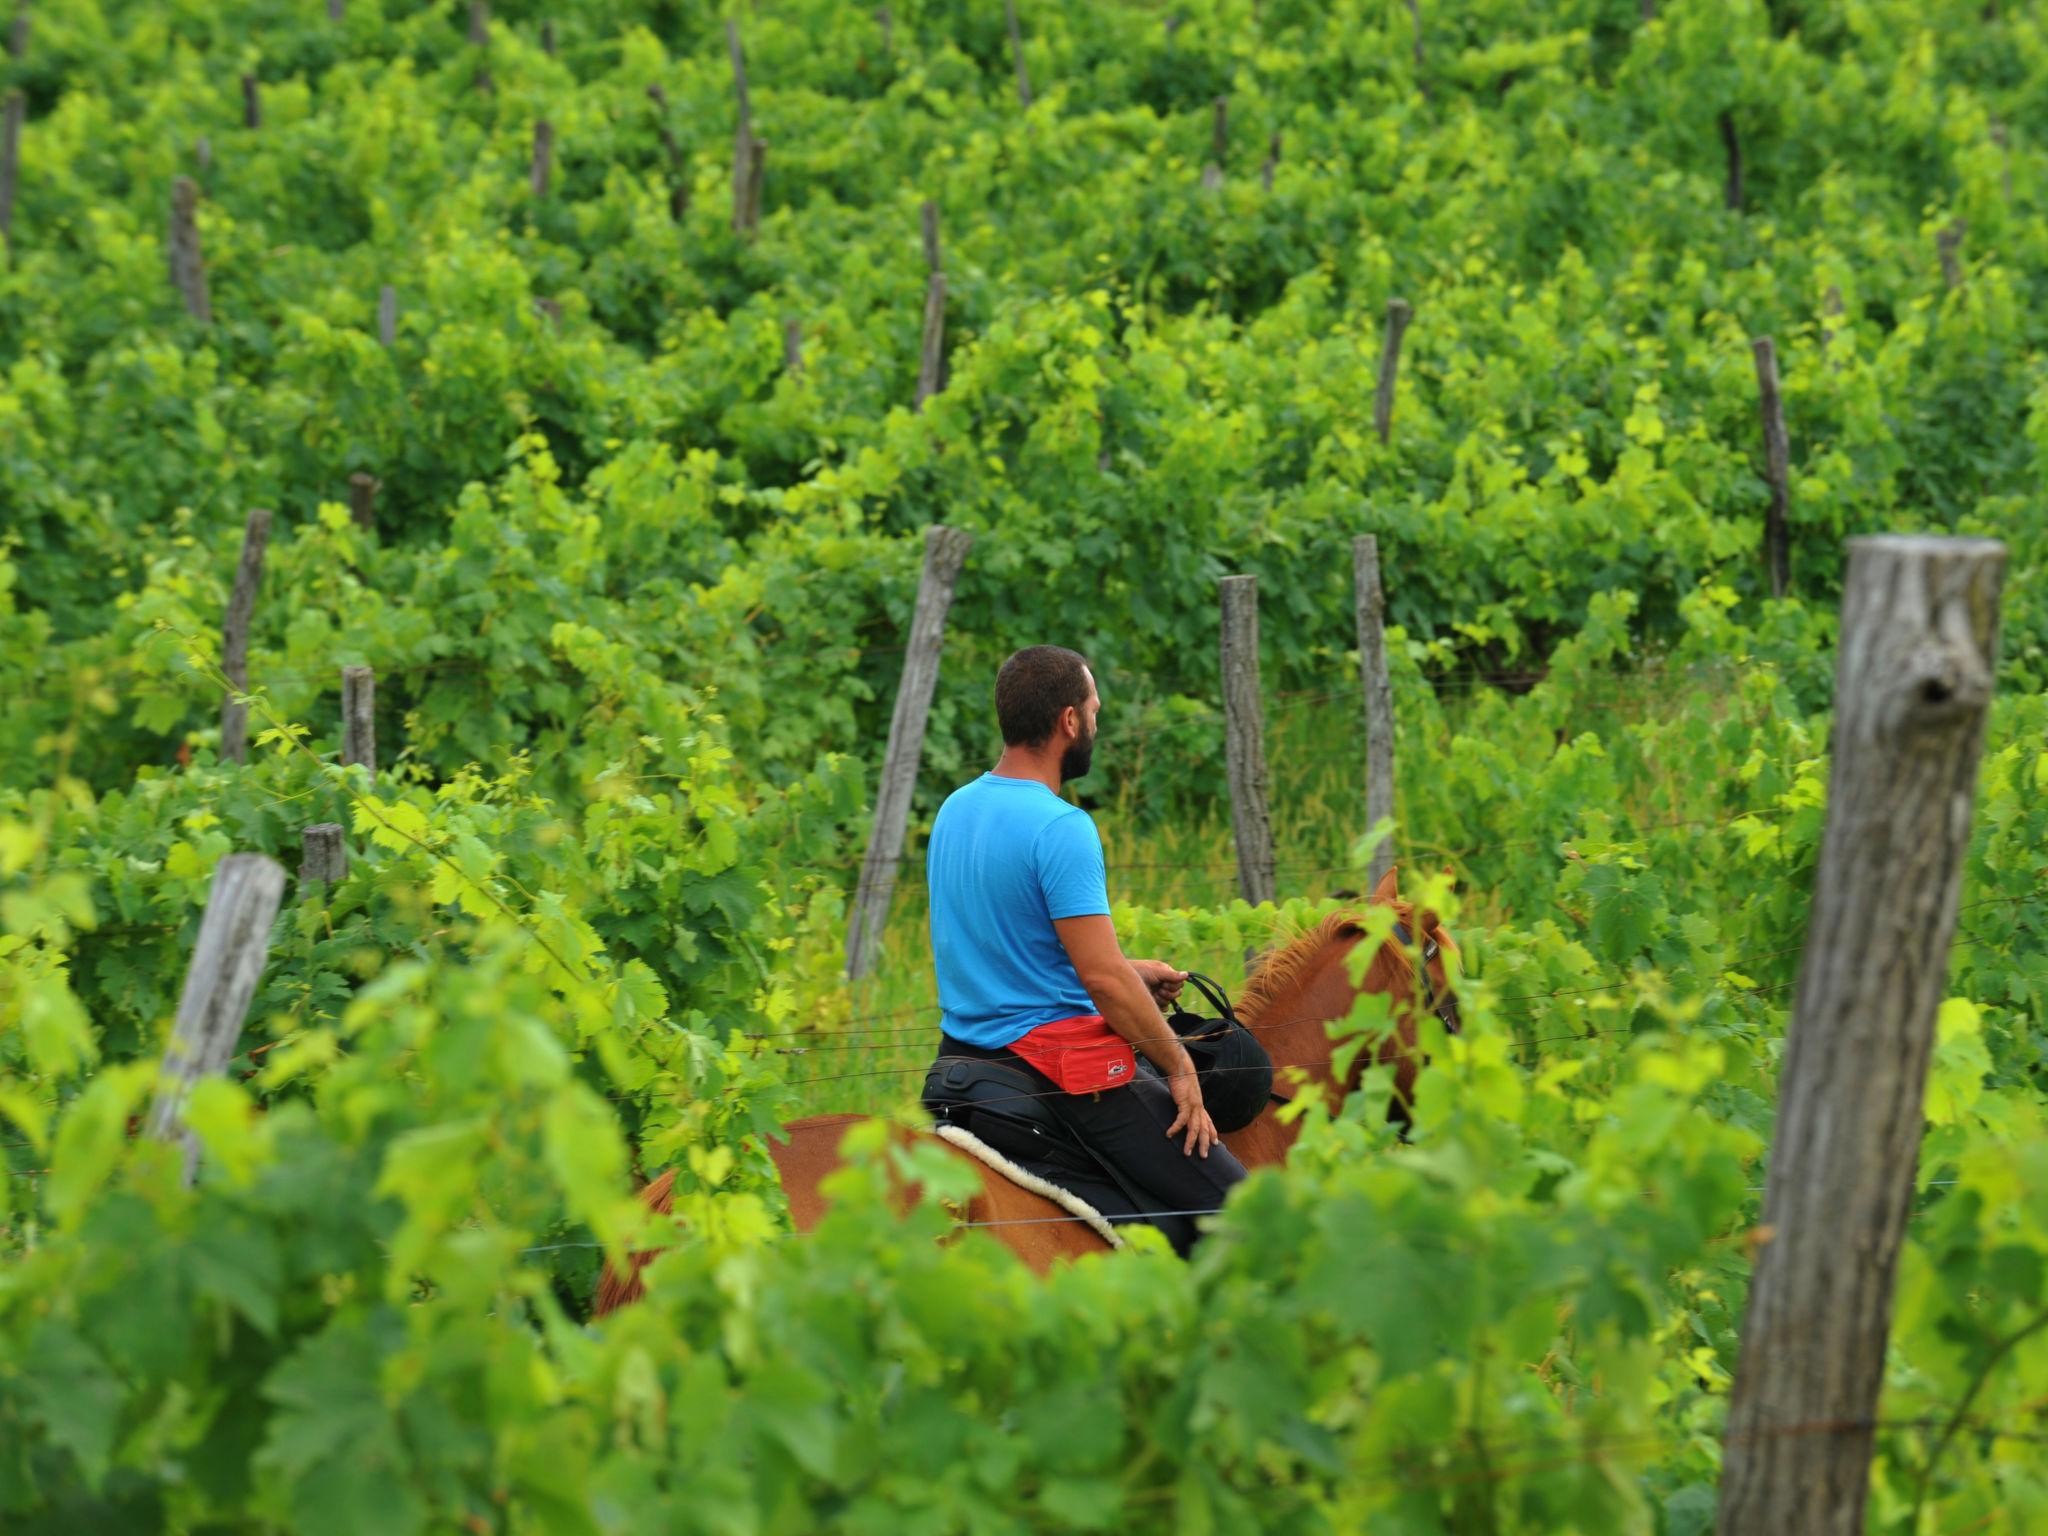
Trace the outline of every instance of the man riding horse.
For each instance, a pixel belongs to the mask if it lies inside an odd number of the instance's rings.
[[[1060,646],[1033,646],[1013,654],[1000,668],[994,698],[1005,749],[995,767],[950,795],[936,818],[928,848],[930,931],[943,1020],[939,1055],[925,1083],[924,1105],[939,1121],[962,1127],[1026,1170],[1080,1197],[1112,1222],[1141,1221],[1156,1226],[1183,1257],[1197,1240],[1196,1214],[1215,1210],[1246,1170],[1217,1137],[1192,1058],[1160,1010],[1180,993],[1185,974],[1165,962],[1125,958],[1112,925],[1101,841],[1090,815],[1057,792],[1089,769],[1101,700],[1084,657]]]

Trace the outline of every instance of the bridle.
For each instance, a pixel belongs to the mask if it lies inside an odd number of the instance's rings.
[[[1426,938],[1423,945],[1418,975],[1423,1008],[1438,1018],[1450,1035],[1459,1035],[1463,1027],[1454,992],[1448,991],[1440,998],[1436,994],[1429,970],[1430,963],[1437,959],[1441,949],[1436,940]],[[1413,946],[1414,938],[1407,926],[1397,920],[1392,935],[1405,949]]]

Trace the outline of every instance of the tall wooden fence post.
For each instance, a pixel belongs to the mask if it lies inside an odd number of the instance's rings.
[[[546,199],[550,186],[554,145],[554,129],[551,121],[544,118],[536,120],[533,130],[530,176],[531,195],[537,200]]]
[[[1401,346],[1414,311],[1406,300],[1397,297],[1388,301],[1382,353],[1375,394],[1374,411],[1375,430],[1380,441],[1386,444],[1390,435]]]
[[[1790,589],[1788,512],[1789,506],[1789,450],[1774,342],[1768,335],[1752,342],[1759,392],[1759,400],[1766,454],[1766,478],[1770,493],[1765,532],[1765,554],[1772,597],[1783,598]]]
[[[190,177],[178,176],[172,186],[168,240],[169,274],[191,317],[203,324],[211,324],[210,298],[196,219],[199,188]]]
[[[245,762],[247,754],[247,707],[236,695],[248,690],[247,650],[253,610],[273,515],[267,509],[252,509],[247,518],[241,551],[223,623],[222,668],[233,690],[223,703],[220,730],[220,757],[226,761]]]
[[[1033,96],[1025,59],[1015,0],[1005,0],[1006,27],[1013,57],[1018,95],[1021,105],[1027,109],[1032,105]]]
[[[1202,173],[1202,185],[1209,190],[1220,188],[1224,184],[1228,142],[1228,97],[1218,96],[1213,103],[1212,132],[1212,156]]]
[[[1271,136],[1268,156],[1261,166],[1260,176],[1263,191],[1270,193],[1281,157],[1282,145],[1281,135],[1277,132]]]
[[[349,478],[351,516],[355,525],[364,532],[373,532],[375,528],[375,501],[379,483],[373,475],[363,471],[352,472]]]
[[[943,272],[933,271],[928,278],[915,405],[920,411],[927,400],[943,388],[944,360],[944,329],[946,282]]]
[[[1786,1052],[1755,1267],[1726,1430],[1718,1521],[1720,1536],[1861,1536],[1897,1258],[1913,1194],[1925,1077],[1954,928],[1983,733],[1994,683],[2004,547],[1994,541],[1921,537],[1851,539],[1841,615],[1832,757],[1824,834]]]
[[[927,530],[923,568],[876,801],[873,828],[847,935],[846,977],[855,981],[869,974],[884,930],[898,872],[930,705],[937,680],[945,623],[957,581],[974,536],[966,531],[936,525]]]
[[[766,143],[754,135],[751,120],[751,107],[742,46],[736,23],[729,18],[725,24],[737,106],[733,178],[733,229],[741,235],[752,235],[758,224],[760,201],[760,182],[763,175]]]
[[[26,56],[32,33],[32,21],[29,0],[19,0],[9,33],[8,50],[11,57],[18,60]]]
[[[261,854],[229,854],[217,864],[196,946],[188,969],[173,1031],[146,1123],[148,1136],[183,1143],[185,1183],[196,1177],[198,1142],[184,1123],[184,1109],[197,1082],[224,1069],[241,1034],[247,1010],[265,964],[272,925],[280,904],[286,877],[282,865]]]
[[[377,327],[380,344],[388,349],[394,344],[398,314],[398,301],[395,287],[386,283],[380,289],[378,308]]]
[[[1354,538],[1354,573],[1356,624],[1366,732],[1366,821],[1368,828],[1393,815],[1394,779],[1394,720],[1384,634],[1384,600],[1376,536],[1368,534]],[[1391,839],[1384,839],[1374,847],[1369,859],[1366,889],[1374,889],[1393,863]]]
[[[262,128],[261,88],[258,77],[253,74],[245,74],[240,78],[244,104],[244,124],[246,129],[255,130]]]
[[[25,98],[19,90],[9,90],[0,109],[0,239],[4,239],[11,250],[13,213],[17,194],[20,138],[25,116]]]
[[[935,201],[928,199],[922,202],[920,210],[921,237],[923,250],[929,274],[943,271],[940,214],[939,207]]]
[[[373,776],[377,770],[374,722],[374,671],[367,665],[344,666],[342,678],[343,742],[340,760],[343,765],[363,764]]]
[[[312,891],[312,887],[329,885],[346,877],[347,858],[342,826],[337,823],[323,823],[307,826],[302,833],[302,861],[300,873],[300,894],[325,894]]]
[[[1255,576],[1237,575],[1221,580],[1221,663],[1228,775],[1241,895],[1250,903],[1272,902],[1276,896],[1276,870],[1267,800],[1268,779],[1263,736],[1263,713],[1259,678],[1257,589]]]

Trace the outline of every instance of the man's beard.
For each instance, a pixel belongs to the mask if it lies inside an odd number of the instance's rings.
[[[1075,780],[1088,774],[1092,761],[1092,752],[1095,740],[1095,733],[1092,729],[1087,736],[1076,739],[1065,747],[1060,764],[1062,782]]]

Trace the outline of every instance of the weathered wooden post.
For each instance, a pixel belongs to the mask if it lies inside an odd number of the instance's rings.
[[[1227,132],[1228,100],[1227,96],[1218,96],[1213,103],[1212,138],[1212,156],[1202,173],[1202,184],[1205,189],[1214,190],[1220,188],[1224,183],[1228,141]]]
[[[377,770],[374,721],[374,671],[367,665],[344,666],[342,678],[343,740],[340,761],[343,765],[363,764],[374,777]]]
[[[241,80],[244,108],[244,127],[255,131],[262,127],[262,117],[260,83],[255,74],[242,74]]]
[[[168,261],[170,277],[184,301],[188,314],[202,324],[211,324],[210,298],[196,219],[199,190],[192,178],[180,176],[173,181],[168,236]]]
[[[533,133],[530,179],[530,190],[536,201],[547,198],[550,184],[554,142],[554,133],[551,121],[544,118],[535,120]]]
[[[1032,105],[1032,91],[1027,69],[1016,8],[1016,0],[1004,0],[1007,32],[1013,57],[1018,95],[1021,105],[1027,109]]]
[[[1366,733],[1366,823],[1369,828],[1394,813],[1394,720],[1384,634],[1384,601],[1376,536],[1368,534],[1354,538],[1354,578],[1356,625]],[[1392,839],[1384,839],[1373,848],[1368,866],[1366,889],[1375,888],[1392,863]]]
[[[801,319],[793,316],[785,318],[783,329],[783,352],[785,372],[793,376],[801,374],[803,370],[802,339],[803,332]]]
[[[1418,93],[1426,100],[1431,96],[1425,74],[1425,61],[1423,23],[1418,0],[1406,0],[1411,17],[1413,73]]]
[[[550,57],[556,57],[558,47],[555,23],[551,20],[546,20],[541,24],[540,37],[541,45],[545,54]]]
[[[943,271],[940,217],[940,209],[935,201],[928,199],[922,202],[920,209],[921,236],[923,252],[929,274]]]
[[[1221,580],[1221,671],[1225,713],[1227,766],[1241,895],[1253,905],[1276,899],[1276,869],[1267,802],[1268,779],[1263,740],[1263,713],[1259,676],[1257,587],[1254,575],[1236,575]]]
[[[1280,133],[1276,132],[1271,136],[1268,156],[1262,165],[1260,173],[1262,189],[1270,194],[1281,155],[1282,142]]]
[[[914,406],[920,411],[927,400],[942,390],[944,381],[944,327],[946,282],[943,272],[934,270],[929,276],[924,310],[919,372]]]
[[[25,117],[25,98],[20,90],[9,90],[0,109],[0,237],[12,247],[12,224],[18,181],[20,137]]]
[[[1727,1424],[1717,1530],[1724,1536],[1861,1536],[1897,1258],[1912,1199],[1927,1066],[1952,943],[1983,733],[1994,683],[2004,546],[1989,540],[1876,536],[1851,540],[1841,613],[1830,789],[1808,929],[1785,1053],[1756,1260]]]
[[[375,531],[375,497],[380,484],[375,476],[363,471],[352,472],[349,478],[351,517],[356,526],[366,533]]]
[[[733,179],[733,226],[736,233],[751,237],[758,225],[766,142],[755,136],[752,129],[750,100],[743,51],[736,23],[729,18],[725,24],[737,106]]]
[[[848,929],[846,978],[856,981],[870,972],[886,923],[901,856],[930,704],[937,679],[946,618],[973,535],[965,531],[936,525],[927,529],[923,567],[876,802],[874,824]]]
[[[1967,228],[1967,222],[1958,216],[1937,232],[1937,250],[1946,288],[1952,290],[1960,286],[1964,278],[1959,257],[1959,250]]]
[[[671,177],[669,203],[672,221],[680,223],[688,212],[690,192],[687,160],[668,123],[670,108],[666,94],[659,83],[648,85],[647,93],[656,110],[656,127],[669,167]]]
[[[377,323],[379,342],[387,349],[394,345],[398,311],[398,302],[395,287],[386,283],[380,287]]]
[[[184,1155],[184,1181],[189,1186],[196,1175],[199,1144],[182,1117],[193,1088],[200,1079],[220,1072],[231,1058],[267,956],[271,928],[282,898],[286,875],[282,865],[261,854],[229,854],[217,864],[198,938],[186,977],[171,1040],[166,1051],[145,1128],[151,1138],[180,1141]]]
[[[1727,165],[1724,205],[1731,211],[1741,211],[1743,191],[1741,149],[1737,127],[1731,110],[1723,109],[1718,116],[1718,126],[1723,142]]]
[[[342,826],[336,822],[309,825],[302,831],[302,862],[300,874],[300,891],[302,895],[325,895],[324,887],[345,878],[347,871],[347,857]]]
[[[25,57],[31,40],[32,24],[29,0],[19,0],[9,34],[8,47],[10,56],[17,60]]]
[[[241,551],[223,622],[222,669],[232,688],[222,705],[220,756],[225,761],[245,762],[247,755],[247,706],[236,695],[248,692],[247,650],[254,603],[258,590],[272,517],[270,510],[258,508],[248,514]]]
[[[1374,403],[1375,430],[1380,441],[1386,444],[1390,435],[1401,346],[1413,313],[1412,308],[1406,300],[1397,297],[1389,300]]]
[[[467,40],[482,56],[478,64],[474,85],[479,92],[490,93],[494,88],[488,62],[488,53],[490,38],[490,14],[488,0],[470,0],[467,33]]]
[[[1789,448],[1773,339],[1766,335],[1752,342],[1766,455],[1766,480],[1771,496],[1766,514],[1765,555],[1773,598],[1784,598],[1789,590]]]

